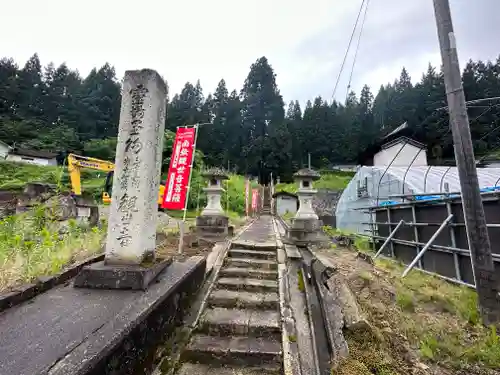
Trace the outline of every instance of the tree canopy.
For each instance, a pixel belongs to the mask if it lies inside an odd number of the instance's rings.
[[[200,127],[197,147],[203,153],[204,164],[228,168],[239,173],[264,177],[272,173],[283,181],[290,180],[294,171],[307,164],[309,152],[314,168],[325,168],[337,163],[342,164],[355,162],[358,154],[376,140],[406,121],[415,135],[428,146],[430,163],[439,163],[441,159],[453,157],[453,147],[447,112],[439,109],[446,106],[443,73],[431,65],[415,84],[404,67],[395,82],[382,85],[376,94],[365,84],[359,95],[351,91],[344,103],[327,101],[319,96],[308,101],[303,109],[296,99],[285,105],[277,84],[276,74],[267,58],[262,56],[252,64],[242,89],[238,92],[227,87],[225,80],[221,79],[214,91],[206,96],[200,82],[187,82],[180,93],[174,95],[167,105],[166,130],[175,132],[177,126],[199,123],[212,123]],[[120,85],[113,67],[107,63],[99,68],[94,68],[85,78],[64,64],[57,67],[52,63],[42,68],[38,55],[34,54],[22,67],[10,58],[0,59],[0,141],[34,149],[80,153],[109,160],[114,157],[120,110]],[[500,101],[486,101],[469,107],[471,128],[476,154],[483,155],[494,152],[499,145]],[[495,61],[468,61],[463,72],[463,81],[467,100],[500,96],[500,57]],[[173,133],[167,133],[169,143]]]

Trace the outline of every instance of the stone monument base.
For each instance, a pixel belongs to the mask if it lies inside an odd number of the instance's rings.
[[[84,267],[76,277],[74,281],[74,286],[82,288],[111,289],[121,289],[146,290],[149,285],[158,275],[163,270],[173,262],[171,257],[166,259],[158,259],[150,264],[144,265],[116,265],[106,264],[104,260]]]
[[[234,227],[229,225],[229,220],[227,216],[221,215],[205,215],[196,217],[196,234],[199,239],[210,242],[216,242],[232,236],[234,231]]]
[[[294,218],[290,227],[287,232],[287,239],[297,245],[305,245],[315,243],[323,242],[325,238],[321,229],[323,224],[321,220],[315,219],[298,219]]]

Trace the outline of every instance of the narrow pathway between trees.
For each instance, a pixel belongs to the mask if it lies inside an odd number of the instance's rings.
[[[208,304],[181,358],[183,363],[178,375],[273,375],[282,373],[282,345],[278,287],[277,250],[271,215],[259,218],[246,230],[232,246],[225,259],[214,288],[208,298]]]

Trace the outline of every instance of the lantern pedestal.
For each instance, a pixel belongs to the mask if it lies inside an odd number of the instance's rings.
[[[207,194],[207,205],[196,219],[196,234],[199,239],[209,242],[215,242],[223,240],[233,234],[233,227],[229,225],[229,219],[225,214],[221,204],[221,198],[222,194],[225,190],[222,187],[222,181],[228,179],[227,174],[222,170],[213,168],[208,170],[201,175],[208,179],[208,187],[203,189]]]
[[[311,169],[302,169],[293,175],[295,179],[299,184],[299,188],[297,192],[297,195],[299,199],[299,208],[295,216],[291,221],[292,223],[290,228],[287,233],[287,238],[292,242],[298,245],[307,245],[307,244],[320,242],[325,239],[321,231],[322,223],[312,206],[313,198],[317,192],[313,187],[312,182],[319,179],[320,177],[319,173]]]

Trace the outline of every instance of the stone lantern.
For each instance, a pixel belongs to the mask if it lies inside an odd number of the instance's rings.
[[[202,176],[206,178],[208,182],[207,187],[203,189],[207,194],[207,204],[206,206],[196,220],[196,231],[199,238],[210,241],[216,241],[233,233],[230,226],[228,218],[225,213],[221,204],[221,197],[225,190],[222,186],[222,182],[228,179],[228,175],[221,169],[215,168],[211,168],[202,173]]]
[[[320,179],[320,174],[312,169],[306,168],[298,171],[293,177],[299,185],[297,193],[299,201],[299,208],[295,216],[292,220],[292,224],[288,233],[288,238],[296,243],[300,245],[318,241],[322,239],[320,231],[322,224],[313,208],[313,199],[317,192],[313,187],[313,181]]]

